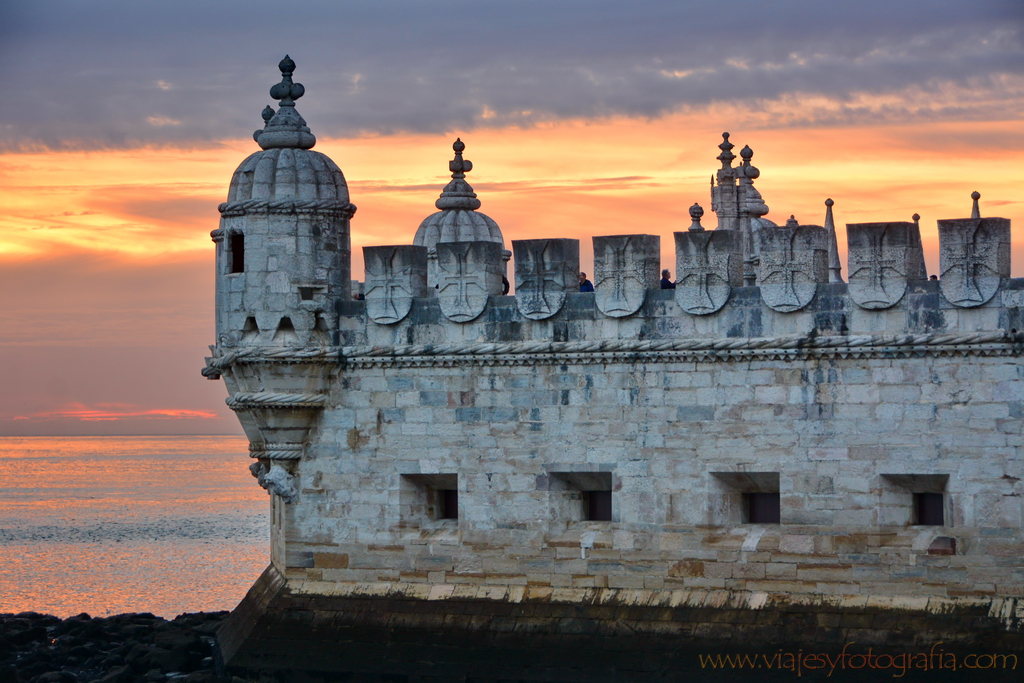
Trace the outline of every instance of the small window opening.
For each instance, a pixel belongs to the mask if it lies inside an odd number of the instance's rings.
[[[453,489],[438,490],[440,519],[459,519],[458,500],[458,491]]]
[[[589,521],[612,521],[612,492],[608,490],[583,491],[585,511],[585,519]]]
[[[944,497],[942,493],[915,493],[915,504],[917,516],[917,525],[923,525],[944,526]]]
[[[244,273],[244,235],[240,233],[231,233],[229,243],[230,273]]]
[[[313,300],[315,291],[313,287],[299,287],[298,290],[299,290],[300,300],[308,301]]]
[[[780,494],[776,492],[751,492],[744,494],[746,504],[747,518],[747,523],[772,524],[780,524]]]

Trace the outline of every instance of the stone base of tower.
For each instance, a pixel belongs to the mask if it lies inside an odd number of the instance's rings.
[[[869,668],[879,677],[925,670],[929,680],[1014,680],[1024,668],[1024,638],[1019,627],[1024,608],[1021,600],[794,596],[729,593],[725,591],[563,590],[549,588],[410,584],[329,584],[287,579],[269,566],[218,633],[219,656],[228,674],[284,682],[343,681],[502,681],[690,681],[696,676],[716,681],[791,680],[794,675],[825,678],[834,664],[831,678],[857,680],[858,669]]]

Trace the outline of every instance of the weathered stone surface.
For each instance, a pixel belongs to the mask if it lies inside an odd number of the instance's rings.
[[[488,296],[502,293],[502,272],[504,268],[503,249],[499,243],[486,241],[472,242],[441,242],[436,245],[438,270],[437,294],[442,313],[450,320],[461,323],[468,322],[479,316],[487,305]]]
[[[427,296],[427,247],[404,245],[402,246],[363,247],[366,278],[364,288],[367,315],[375,322],[382,324],[394,324],[404,319],[411,309],[413,298]]]
[[[696,315],[706,315],[720,310],[728,300],[733,286],[742,286],[742,236],[739,232],[719,229],[714,231],[691,231],[674,233],[676,248],[676,279],[675,302],[686,312]]]
[[[1001,281],[1010,276],[1010,220],[1001,218],[975,218],[938,221],[940,248],[940,285],[943,296],[952,304],[959,307],[979,307],[991,300],[999,288]]]
[[[596,305],[602,313],[611,317],[622,317],[634,314],[643,304],[648,289],[657,289],[660,275],[660,237],[653,235],[623,235],[619,236],[602,236],[593,238],[594,254],[594,280]]]
[[[916,224],[908,222],[847,224],[849,272],[849,293],[852,300],[860,307],[871,310],[889,309],[900,301],[906,292],[908,279],[925,279],[924,258],[919,229]]]
[[[517,240],[512,243],[515,256],[516,289],[515,294],[518,310],[524,317],[535,320],[546,319],[556,314],[562,308],[568,291],[578,291],[579,253],[579,241],[572,239],[540,239],[536,240]]]
[[[806,307],[814,297],[819,282],[828,282],[828,237],[824,228],[817,226],[782,226],[765,228],[758,232],[760,247],[760,267],[758,280],[762,299],[767,306],[779,312],[794,312]]]

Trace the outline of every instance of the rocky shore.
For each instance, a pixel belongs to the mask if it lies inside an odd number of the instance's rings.
[[[170,621],[148,613],[124,614],[96,619],[85,613],[65,619],[31,612],[17,614],[0,614],[0,682],[12,683],[242,683],[241,679],[216,675],[214,659],[214,634],[229,612],[183,614]]]

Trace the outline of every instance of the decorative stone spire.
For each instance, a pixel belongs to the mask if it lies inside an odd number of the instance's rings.
[[[920,215],[917,213],[912,214],[912,219],[915,225],[916,226],[920,227],[919,226]]]
[[[843,281],[841,274],[841,265],[839,257],[836,231],[833,214],[833,209],[834,201],[830,198],[825,200],[826,212],[824,227],[828,233],[829,247],[829,283],[842,283]]]
[[[689,231],[698,232],[703,232],[704,228],[700,222],[701,218],[704,214],[704,210],[698,203],[694,203],[689,209],[689,214],[692,221]]]
[[[795,215],[791,215],[787,221],[785,227],[792,228],[799,227],[799,223],[797,219],[795,219]]]
[[[971,195],[973,202],[972,212],[971,219],[979,219],[982,217],[980,215],[979,200],[981,196],[979,192],[975,191]]]
[[[303,85],[292,81],[292,75],[295,69],[295,62],[288,55],[278,64],[282,75],[281,82],[271,87],[270,92],[271,97],[280,101],[280,107],[276,113],[269,105],[262,111],[265,124],[264,129],[254,132],[254,138],[262,149],[285,148],[312,149],[316,141],[305,121],[295,108],[295,100],[301,98],[305,92]]]
[[[435,206],[441,210],[452,209],[475,210],[481,207],[481,203],[474,191],[465,179],[465,174],[473,169],[472,162],[463,158],[462,153],[466,147],[459,137],[452,146],[456,157],[449,162],[449,169],[452,173],[452,179],[435,202]]]
[[[722,163],[722,167],[717,172],[717,180],[719,185],[730,185],[734,184],[736,176],[736,170],[732,166],[732,162],[736,157],[731,151],[735,146],[729,140],[730,134],[727,132],[722,132],[723,142],[718,146],[722,152],[716,158]]]

